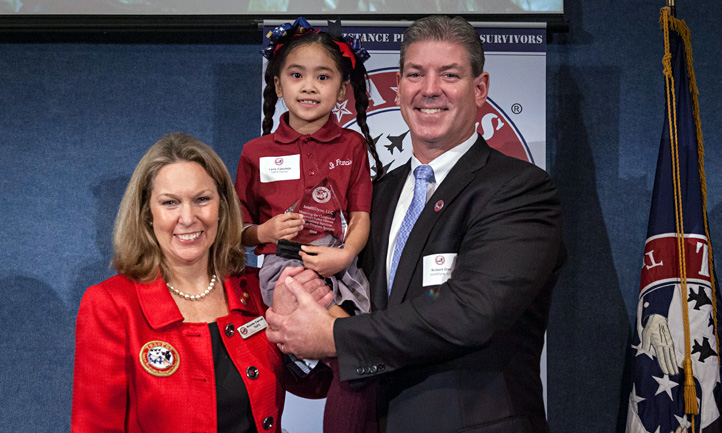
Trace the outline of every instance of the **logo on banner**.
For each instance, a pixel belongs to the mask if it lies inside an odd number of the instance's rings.
[[[409,131],[396,104],[396,73],[399,68],[386,68],[369,72],[369,107],[367,111],[368,122],[380,158],[383,165],[382,172],[385,173],[405,163],[410,157],[412,153]],[[490,146],[505,154],[532,163],[531,153],[523,136],[505,112],[496,105],[489,97],[483,107],[477,111],[476,129],[484,138]],[[355,103],[349,91],[349,99],[341,103],[345,109],[343,113],[336,111],[339,123],[345,127],[356,129],[356,120]]]

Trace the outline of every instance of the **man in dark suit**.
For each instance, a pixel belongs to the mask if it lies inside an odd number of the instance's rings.
[[[303,293],[292,279],[287,280],[288,289],[298,298],[299,306],[289,317],[268,312],[269,336],[284,351],[310,358],[337,357],[342,380],[379,378],[378,423],[385,432],[547,432],[539,365],[549,313],[551,293],[566,254],[561,239],[560,207],[554,187],[546,172],[526,162],[507,157],[489,147],[475,131],[476,112],[486,101],[490,77],[483,69],[483,48],[473,28],[461,18],[433,17],[418,20],[405,32],[398,78],[398,103],[411,135],[414,155],[408,163],[384,177],[374,185],[370,238],[359,263],[369,276],[373,313],[349,318],[333,318]]]

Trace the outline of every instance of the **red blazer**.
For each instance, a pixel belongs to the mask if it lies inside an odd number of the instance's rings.
[[[88,289],[82,298],[76,325],[76,343],[71,427],[74,432],[217,432],[216,390],[210,333],[207,323],[184,323],[183,318],[163,280],[159,278],[151,284],[138,284],[118,275]],[[216,319],[223,341],[246,386],[250,399],[254,421],[259,432],[281,432],[281,415],[284,403],[284,387],[304,397],[324,397],[329,381],[318,372],[297,383],[283,365],[281,353],[268,341],[264,329],[245,339],[241,336],[250,332],[242,327],[265,312],[259,291],[257,269],[246,271],[244,276],[227,278],[224,283],[229,305],[230,315]]]

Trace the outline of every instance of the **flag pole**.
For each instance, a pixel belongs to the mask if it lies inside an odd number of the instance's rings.
[[[670,14],[671,16],[676,18],[676,8],[675,1],[677,0],[666,0],[666,5],[669,9],[670,7]]]

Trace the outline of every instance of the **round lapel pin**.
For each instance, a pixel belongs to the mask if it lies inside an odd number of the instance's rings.
[[[141,365],[151,375],[159,377],[166,377],[171,375],[179,368],[180,359],[179,354],[173,346],[165,342],[159,341],[150,341],[141,348],[139,356]]]
[[[443,200],[438,200],[440,201],[437,201],[434,207],[434,210],[437,212],[441,210],[443,208],[444,204]]]

